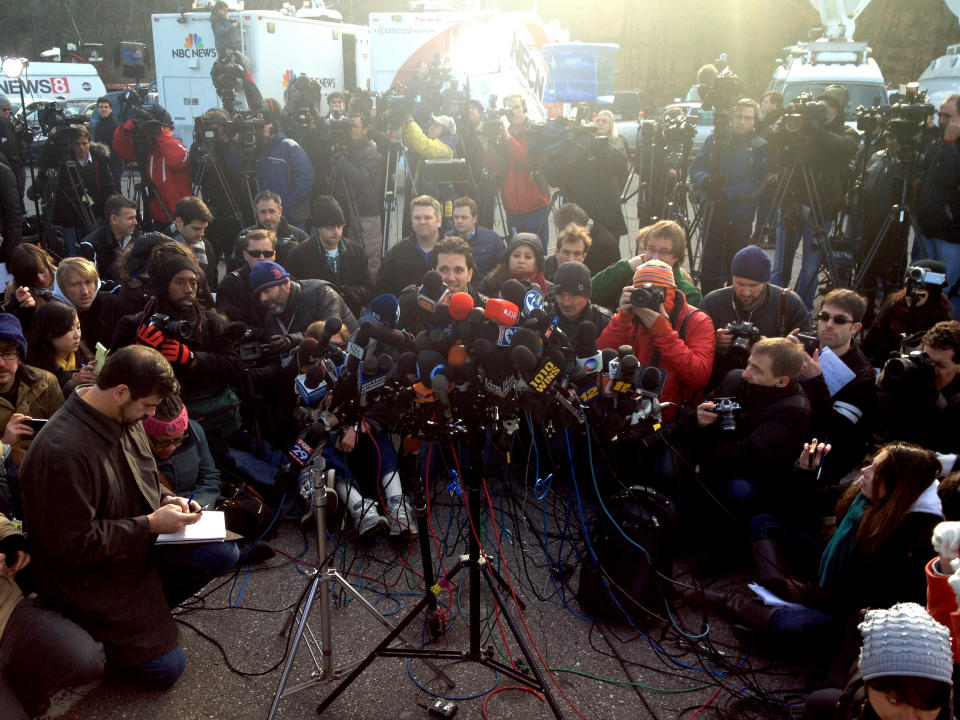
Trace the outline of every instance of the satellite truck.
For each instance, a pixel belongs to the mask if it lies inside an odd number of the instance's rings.
[[[960,43],[947,46],[945,54],[933,60],[919,77],[918,81],[921,89],[927,92],[929,102],[937,108],[951,94],[960,93]],[[944,0],[952,13],[960,19],[960,0]]]
[[[867,43],[853,40],[856,20],[872,0],[810,0],[811,5],[820,13],[823,35],[814,41],[801,41],[787,48],[785,58],[778,60],[767,89],[783,93],[785,103],[789,103],[801,93],[808,92],[817,98],[829,84],[842,84],[850,94],[845,113],[847,120],[855,119],[857,106],[869,107],[889,104],[883,75]]]
[[[422,11],[390,13],[370,13],[369,21],[372,91],[385,92],[397,87],[406,87],[422,65],[429,66],[437,59],[449,67],[450,75],[463,90],[469,85],[470,96],[487,106],[500,104],[504,96],[517,93],[524,99],[528,114],[535,122],[548,119],[548,111],[543,102],[547,81],[548,66],[543,55],[544,45],[569,42],[569,32],[554,23],[544,23],[535,12],[452,11],[427,9]]]
[[[228,18],[239,22],[242,33],[242,51],[252,62],[251,74],[263,96],[276,98],[282,102],[287,85],[301,73],[318,81],[326,98],[332,92],[369,88],[370,66],[367,27],[343,23],[339,13],[326,8],[317,0],[298,8],[286,4],[281,12],[244,8],[241,2],[228,0]],[[210,16],[214,1],[195,2],[194,8],[176,13],[153,14],[151,21],[159,103],[173,116],[175,136],[188,145],[192,142],[194,119],[212,107],[222,107],[210,76],[210,70],[217,58]]]

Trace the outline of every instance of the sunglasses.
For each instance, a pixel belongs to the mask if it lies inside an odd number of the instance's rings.
[[[832,320],[835,325],[841,326],[855,322],[851,319],[837,315],[832,315],[826,312],[822,312],[817,315],[817,320],[825,323]]]
[[[255,249],[253,250],[245,250],[246,253],[252,257],[257,258],[263,257],[268,258],[272,258],[275,254],[275,250],[261,250]]]

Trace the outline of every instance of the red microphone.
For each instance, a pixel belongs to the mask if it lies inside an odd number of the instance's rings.
[[[449,306],[449,314],[454,321],[462,321],[467,319],[474,306],[474,301],[471,295],[465,292],[457,292],[450,297]]]
[[[501,326],[511,327],[515,325],[519,316],[519,310],[517,305],[511,302],[497,298],[490,298],[487,303],[484,309],[484,317],[496,323]]]

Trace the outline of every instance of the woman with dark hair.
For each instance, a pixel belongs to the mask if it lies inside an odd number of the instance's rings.
[[[28,345],[27,364],[49,371],[56,377],[65,396],[76,386],[95,383],[98,375],[92,363],[93,356],[82,341],[80,322],[76,309],[59,301],[51,301],[37,309],[28,331]]]
[[[13,277],[4,291],[2,310],[17,315],[24,327],[29,325],[34,308],[44,303],[52,294],[56,269],[53,259],[46,251],[35,245],[28,243],[24,243],[17,246],[10,254],[6,267]]]
[[[892,352],[899,352],[902,337],[924,332],[939,322],[952,319],[952,308],[941,284],[922,283],[910,291],[902,289],[888,296],[861,344],[861,348],[874,367],[882,367]],[[945,276],[946,269],[942,262],[934,260],[921,260],[913,265]]]
[[[504,282],[509,278],[529,281],[538,287],[546,297],[548,289],[548,284],[543,271],[544,266],[543,247],[538,236],[532,233],[518,233],[509,243],[500,263],[484,279],[481,291],[491,297],[497,296]]]
[[[707,600],[722,603],[731,612],[757,628],[788,636],[819,653],[834,649],[846,621],[864,607],[889,607],[898,602],[925,602],[926,592],[925,566],[930,557],[930,537],[942,517],[936,478],[941,466],[934,453],[911,443],[896,442],[883,446],[837,503],[838,529],[821,553],[816,542],[774,516],[757,516],[750,525],[754,542],[764,544],[755,554],[762,585],[782,599],[799,605],[791,607],[766,606],[749,588],[718,596],[710,592]]]

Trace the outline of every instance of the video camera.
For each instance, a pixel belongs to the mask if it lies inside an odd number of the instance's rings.
[[[561,188],[566,184],[573,161],[591,151],[595,137],[595,129],[561,117],[545,123],[526,124],[525,133],[528,149],[550,185]]]
[[[82,115],[67,115],[62,108],[58,107],[57,103],[52,102],[46,104],[37,111],[37,119],[43,135],[50,135],[52,130],[65,128],[80,125],[85,125],[87,121],[86,117]]]
[[[211,68],[210,75],[216,91],[226,111],[232,115],[235,111],[237,102],[237,91],[246,73],[244,66],[236,58],[233,50],[227,49],[217,59]]]
[[[928,133],[927,122],[930,117],[936,113],[934,106],[927,102],[927,93],[919,89],[919,84],[915,82],[907,85],[906,92],[901,101],[891,106],[885,126],[885,132],[895,139],[899,145],[901,150],[916,150],[922,147],[924,138]]]
[[[813,93],[803,92],[792,101],[786,105],[784,114],[782,116],[782,126],[787,133],[794,134],[802,132],[812,128],[820,127],[826,122],[826,118],[829,111],[826,102],[814,99]]]
[[[914,350],[907,353],[902,353],[886,361],[877,380],[877,388],[882,391],[888,392],[898,397],[932,395],[935,391],[936,372],[933,363],[927,354],[919,350]]]

